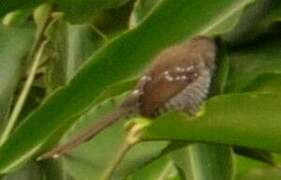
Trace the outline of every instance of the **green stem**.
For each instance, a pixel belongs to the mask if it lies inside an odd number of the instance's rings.
[[[40,63],[40,59],[42,58],[43,52],[47,43],[47,41],[44,41],[39,48],[39,49],[35,56],[35,59],[31,67],[30,72],[25,84],[24,85],[23,89],[20,94],[18,99],[12,112],[7,125],[4,130],[0,140],[0,146],[7,140],[14,127],[16,123],[16,121],[21,111],[26,99],[31,87],[36,74],[36,71]]]
[[[43,38],[45,30],[48,24],[48,16],[51,10],[50,11],[50,7],[47,11],[46,16],[43,21],[41,26],[38,29],[36,33],[35,40],[32,45],[30,52],[26,60],[27,62],[31,62],[33,58],[34,59],[33,63],[32,63],[30,71],[27,79],[15,105],[12,111],[9,119],[6,126],[3,131],[0,138],[0,145],[1,147],[6,140],[7,140],[15,125],[18,117],[22,109],[33,82],[36,75],[36,71],[40,64],[40,60],[42,57],[43,52],[47,43],[47,41],[41,42]]]
[[[122,161],[126,154],[130,149],[133,145],[134,144],[129,143],[126,139],[125,141],[122,145],[115,158],[108,168],[106,169],[104,174],[103,175],[101,179],[103,180],[107,180],[111,178],[116,168],[120,163]]]
[[[129,129],[126,137],[115,158],[108,168],[105,171],[101,179],[104,180],[108,180],[112,177],[115,170],[120,163],[124,158],[128,151],[136,144],[141,141],[141,132],[142,126],[141,126],[134,124]]]
[[[164,168],[162,172],[156,180],[161,180],[165,179],[170,170],[173,166],[173,164],[170,160]]]
[[[101,36],[102,39],[106,42],[108,42],[108,37],[99,29],[94,25],[92,23],[91,26],[96,33],[100,36]]]

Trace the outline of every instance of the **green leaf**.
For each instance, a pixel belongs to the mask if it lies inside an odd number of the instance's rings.
[[[177,149],[169,154],[169,155],[176,167],[178,171],[182,178],[183,179],[193,180],[194,178],[194,172],[192,171],[190,155],[190,149],[188,145],[190,145],[190,143],[184,142],[185,144],[185,146]],[[184,143],[182,142],[181,142],[182,144]]]
[[[32,161],[31,161],[27,163],[25,163],[27,164],[18,170],[7,175],[0,179],[3,180],[43,180],[44,178],[44,174],[39,165],[36,163]]]
[[[19,115],[17,124],[21,124],[19,123],[30,113],[37,107],[38,107],[44,98],[46,93],[44,88],[39,86],[40,85],[34,85],[30,90],[26,100],[25,104],[22,109],[20,115]]]
[[[267,26],[268,26],[273,23],[278,22],[280,22],[281,18],[281,13],[280,11],[281,7],[281,3],[280,1],[272,0],[271,3],[270,10],[266,16],[262,21],[261,24],[266,27]]]
[[[216,59],[216,70],[212,79],[210,94],[209,96],[215,96],[213,95],[223,94],[227,83],[229,72],[230,64],[229,60],[229,56],[224,45],[220,42],[219,48]]]
[[[125,3],[130,0],[101,0],[103,1],[97,0],[79,0],[81,1],[73,0],[59,0],[54,2],[57,5],[58,9],[65,13],[67,19],[68,18],[70,21],[75,22],[82,22],[86,20],[90,20],[93,16],[97,14],[97,13],[110,8],[115,8]]]
[[[131,173],[136,171],[139,167],[141,167],[148,162],[149,162],[156,157],[162,152],[165,147],[167,147],[168,143],[167,141],[156,141],[154,142],[143,142],[136,145],[127,153],[124,159],[120,164],[120,165],[117,169],[116,174],[115,172],[116,177],[121,177],[126,176]]]
[[[0,157],[2,157],[0,164],[0,174],[9,172],[12,168],[31,158],[43,148],[46,143],[51,141],[55,136],[57,132],[61,132],[74,123],[75,119],[89,108],[101,92],[108,86],[121,80],[136,76],[151,60],[160,50],[177,42],[183,41],[199,33],[205,34],[215,29],[219,24],[229,20],[229,18],[246,5],[253,1],[251,0],[208,0],[192,1],[180,0],[176,3],[172,0],[164,0],[154,10],[146,20],[136,28],[115,39],[99,51],[89,58],[89,60],[70,82],[51,96],[35,111],[26,118],[24,123],[20,126],[7,142],[0,148]]]
[[[35,6],[41,4],[39,3],[47,2],[47,0],[2,0],[0,3],[0,16],[2,16],[7,13],[15,10],[27,8],[31,8]]]
[[[273,160],[272,153],[268,152],[269,151],[264,151],[256,149],[247,148],[241,147],[234,147],[234,152],[237,154],[253,159],[260,161],[269,165],[275,165],[274,161]]]
[[[268,31],[271,31],[273,24],[277,22],[280,22],[281,18],[281,12],[280,14],[281,7],[281,3],[280,1],[272,0],[260,0],[255,3],[249,5],[243,12],[239,21],[231,31],[223,35],[223,39],[229,43],[233,45],[239,45],[251,42],[252,40],[256,38],[260,35]]]
[[[180,179],[180,177],[178,176],[176,168],[174,166],[173,162],[166,156],[163,157],[158,159],[149,164],[143,168],[139,170],[127,178],[129,180],[141,180],[145,179],[146,180],[165,179]]]
[[[131,176],[128,177],[139,179],[137,178],[148,176],[147,178],[157,177],[161,177],[165,176],[167,179],[168,177],[166,176],[171,176],[175,178],[179,178],[181,172],[178,171],[178,167],[176,167],[176,165],[170,158],[171,154],[178,151],[178,149],[182,149],[181,148],[186,146],[188,144],[185,142],[171,142],[164,148],[158,148],[162,150],[161,151],[160,153],[156,153],[156,156],[150,156],[153,157],[149,159],[144,161],[137,166],[133,165],[138,168],[130,172]],[[164,162],[160,165],[162,166],[158,166],[159,162]],[[177,171],[176,173],[175,171],[175,167]],[[156,144],[157,142],[159,146],[159,144],[157,141]],[[177,176],[178,177],[175,177],[173,176]],[[165,169],[162,168],[166,167],[165,168]],[[164,161],[165,158],[165,163]]]
[[[32,10],[28,9],[23,9],[25,10],[20,10],[14,11],[10,13],[9,13],[5,16],[4,16],[2,21],[3,25],[10,26],[17,26],[24,25],[28,19],[31,14],[32,14]]]
[[[209,144],[196,144],[198,143],[194,144],[189,147],[191,166],[194,179],[207,180],[231,180],[233,175],[234,167],[231,148],[227,146],[223,146],[214,144],[213,145]]]
[[[257,78],[265,73],[277,73],[281,71],[281,53],[280,48],[281,44],[279,40],[274,37],[264,37],[267,39],[262,39],[258,42],[257,42],[252,46],[245,47],[235,50],[231,51],[229,56],[230,60],[230,71],[229,78],[226,91],[229,92],[237,92],[241,91],[245,88]]]
[[[207,101],[204,111],[197,118],[187,118],[186,115],[177,113],[170,113],[154,121],[151,126],[146,129],[144,139],[170,139],[192,141],[198,141],[218,143],[242,146],[272,151],[281,152],[280,139],[281,135],[280,130],[281,126],[280,119],[280,113],[281,97],[279,94],[259,93],[247,93],[243,94],[236,94],[217,96]]]
[[[98,103],[108,98],[116,96],[128,91],[134,87],[136,83],[136,79],[132,79],[134,80],[125,80],[114,84],[105,89],[97,99],[96,102]]]
[[[24,58],[27,54],[29,49],[31,46],[33,41],[34,31],[33,27],[11,27],[1,26],[0,29],[0,85],[1,83],[0,92],[0,124],[4,123],[4,119],[7,117],[12,101],[13,97],[17,84],[22,76],[24,62]]]
[[[263,168],[255,169],[251,171],[246,175],[238,179],[239,180],[279,180],[281,177],[281,172],[280,168],[266,167],[268,168]]]
[[[281,71],[280,73],[276,72],[277,73],[272,72],[274,73],[266,73],[262,74],[259,76],[254,80],[247,86],[242,90],[248,92],[250,91],[265,92],[276,92],[276,93],[280,92],[281,88]]]
[[[226,180],[231,179],[234,174],[234,169],[232,149],[230,147],[222,145],[197,143],[193,144],[189,143],[190,145],[172,152],[171,155],[177,167],[184,177],[184,179],[194,179],[194,180],[198,179],[202,180],[206,179],[210,180],[214,179],[215,180]]]
[[[45,178],[43,179],[48,180],[67,180],[65,170],[64,170],[62,162],[60,160],[56,160],[50,159],[52,160],[47,160],[43,162],[40,162],[41,168],[42,166],[42,171],[44,171]]]
[[[143,21],[144,19],[152,9],[154,7],[162,0],[137,0],[134,5],[133,11],[132,12],[130,16],[129,25],[130,28],[134,28],[135,27]]]
[[[240,179],[251,171],[256,169],[265,168],[263,167],[268,167],[268,165],[266,165],[262,162],[251,158],[251,159],[244,156],[237,155],[235,156],[236,168],[235,175],[235,179],[239,180]],[[270,167],[272,167],[271,165]]]
[[[49,92],[50,92],[60,86],[62,86],[69,82],[75,74],[82,63],[96,50],[101,46],[102,40],[100,36],[88,25],[73,25],[66,22],[61,18],[58,18],[55,22],[51,23],[46,34],[46,35],[50,42],[49,45],[49,51],[47,51],[50,57],[49,62],[47,66],[47,71],[46,80],[48,87]]]
[[[241,17],[239,21],[231,31],[224,34],[223,37],[224,40],[233,45],[241,44],[244,43],[249,42],[258,36],[264,29],[260,28],[260,23],[269,13],[271,9],[271,0],[259,0],[254,3],[250,4],[241,15]]]

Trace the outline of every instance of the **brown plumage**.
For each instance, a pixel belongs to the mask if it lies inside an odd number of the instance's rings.
[[[174,110],[180,110],[185,111],[191,114],[194,114],[207,95],[211,79],[215,65],[216,46],[212,39],[202,36],[198,36],[182,44],[173,46],[163,51],[157,56],[155,58],[152,64],[140,79],[135,88],[116,111],[103,119],[94,126],[83,132],[67,143],[48,152],[39,157],[39,159],[44,159],[60,155],[69,151],[83,142],[90,139],[122,117],[132,112],[136,112],[145,117],[154,117],[165,111]]]

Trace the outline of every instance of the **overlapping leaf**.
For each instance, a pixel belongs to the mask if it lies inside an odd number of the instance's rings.
[[[281,94],[263,93],[246,93],[244,94],[235,94],[219,96],[213,98],[208,101],[205,108],[205,113],[196,118],[190,119],[183,115],[170,113],[172,114],[161,117],[147,129],[145,137],[147,139],[171,139],[191,141],[199,141],[220,143],[234,145],[244,146],[271,151],[281,152],[280,140],[281,134],[279,130],[281,126],[280,119]]]

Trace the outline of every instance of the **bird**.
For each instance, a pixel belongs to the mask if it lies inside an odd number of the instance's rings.
[[[70,151],[84,142],[89,140],[120,119],[131,114],[136,114],[148,118],[154,118],[168,111],[182,111],[194,116],[203,102],[207,98],[210,87],[211,81],[215,68],[215,62],[217,51],[217,47],[214,39],[204,36],[196,36],[182,43],[174,45],[165,49],[153,58],[152,62],[146,69],[133,88],[125,99],[116,110],[103,118],[94,125],[78,134],[71,140],[48,151],[39,156],[38,160],[42,160],[50,158],[56,158]]]

